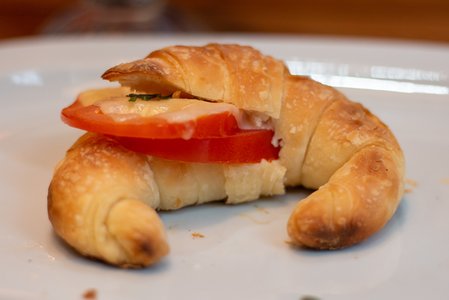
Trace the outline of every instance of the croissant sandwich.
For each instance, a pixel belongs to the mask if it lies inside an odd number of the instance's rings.
[[[48,215],[56,233],[80,254],[123,267],[143,267],[156,263],[170,251],[163,225],[156,211],[177,209],[185,206],[220,200],[233,205],[266,196],[285,194],[287,187],[300,185],[317,191],[298,202],[288,220],[287,231],[292,243],[304,247],[320,249],[336,249],[350,246],[365,240],[383,227],[393,215],[403,194],[404,158],[399,145],[389,128],[360,104],[352,102],[336,90],[305,77],[291,75],[283,62],[247,46],[215,44],[200,47],[174,46],[155,51],[143,59],[112,67],[102,75],[103,79],[119,83],[120,87],[89,90],[81,93],[73,104],[63,109],[61,118],[69,125],[87,131],[68,151],[56,168],[48,191]]]

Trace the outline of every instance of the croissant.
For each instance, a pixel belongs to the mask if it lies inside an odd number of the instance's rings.
[[[261,197],[284,194],[287,187],[300,185],[317,191],[298,202],[287,223],[287,232],[294,245],[319,249],[336,249],[350,246],[365,240],[383,227],[395,213],[403,193],[404,159],[400,146],[389,128],[360,104],[351,101],[335,89],[302,76],[292,76],[281,61],[262,54],[251,46],[210,44],[200,47],[174,46],[155,51],[143,59],[113,67],[105,72],[102,77],[107,80],[120,83],[126,89],[148,93],[172,94],[177,92],[200,101],[215,104],[224,103],[232,105],[245,112],[261,123],[270,125],[274,131],[273,142],[280,142],[279,158],[251,163],[202,163],[177,161],[131,151],[111,136],[89,132],[82,136],[67,152],[65,157],[56,168],[48,193],[48,210],[49,218],[57,234],[81,254],[123,267],[143,267],[156,263],[170,251],[166,235],[156,210],[168,210],[219,200],[232,204],[255,200]],[[127,93],[119,89],[117,93]]]

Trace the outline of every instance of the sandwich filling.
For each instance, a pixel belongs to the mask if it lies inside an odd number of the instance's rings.
[[[198,162],[242,163],[276,159],[279,151],[277,144],[273,142],[273,124],[271,118],[261,113],[241,110],[231,103],[214,102],[198,99],[180,92],[176,92],[168,96],[153,94],[132,93],[130,89],[125,87],[89,90],[82,93],[73,104],[62,111],[62,118],[68,124],[74,127],[110,136],[116,140],[125,147],[131,150],[170,159]],[[176,149],[180,147],[183,151]]]

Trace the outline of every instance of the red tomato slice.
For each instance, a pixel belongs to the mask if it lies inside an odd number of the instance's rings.
[[[267,130],[245,130],[229,136],[186,140],[180,139],[148,139],[111,136],[127,149],[138,152],[167,159],[188,162],[213,163],[255,163],[259,162],[263,159],[269,160],[278,159],[279,147],[274,147],[271,142],[274,132]]]
[[[63,109],[61,113],[62,120],[70,126],[92,132],[110,135],[139,138],[161,139],[194,138],[216,137],[233,134],[239,131],[238,125],[234,116],[229,112],[225,112],[202,116],[194,120],[181,123],[169,123],[166,119],[155,117],[138,117],[118,122],[106,114],[103,114],[101,110],[98,106],[94,105],[83,106],[79,101],[75,101],[73,104]]]

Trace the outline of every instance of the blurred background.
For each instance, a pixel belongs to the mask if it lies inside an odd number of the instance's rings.
[[[343,36],[348,37],[371,37],[420,41],[449,42],[449,0],[273,0],[229,0],[225,1],[213,0],[38,0],[0,0],[0,39],[31,36],[43,34],[98,32],[243,32],[284,33]]]

